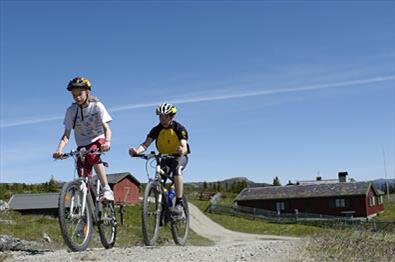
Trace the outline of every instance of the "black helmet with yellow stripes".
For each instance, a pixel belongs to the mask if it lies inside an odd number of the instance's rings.
[[[70,91],[75,88],[80,88],[85,89],[90,91],[91,89],[91,84],[89,80],[83,77],[76,77],[69,81],[67,88],[68,91]]]
[[[171,104],[167,103],[163,103],[157,107],[156,110],[156,114],[159,115],[169,115],[174,116],[176,114],[177,110],[175,106]]]

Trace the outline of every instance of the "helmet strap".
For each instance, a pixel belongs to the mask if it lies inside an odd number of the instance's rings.
[[[84,121],[83,108],[86,106],[84,105],[89,105],[89,98],[90,100],[89,94],[89,90],[86,90],[87,96],[86,100],[82,103],[83,104],[79,106],[81,110],[81,121]]]

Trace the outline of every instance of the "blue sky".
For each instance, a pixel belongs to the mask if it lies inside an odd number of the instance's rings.
[[[62,122],[66,108],[71,104],[72,98],[65,89],[68,81],[78,74],[87,77],[93,83],[93,93],[102,99],[113,118],[111,126],[113,133],[112,150],[103,158],[110,163],[109,173],[128,171],[142,181],[146,180],[143,161],[130,158],[127,153],[128,147],[139,145],[158,120],[154,113],[155,104],[166,101],[175,103],[179,111],[176,119],[189,130],[192,154],[185,175],[185,181],[215,181],[242,175],[256,182],[271,182],[276,175],[282,183],[292,180],[314,179],[318,172],[325,178],[335,178],[338,171],[348,171],[353,178],[360,181],[384,177],[383,148],[389,177],[395,177],[395,5],[392,1],[244,1],[134,2],[120,1],[0,1],[0,8],[0,182],[45,182],[53,175],[60,180],[70,180],[74,177],[72,160],[52,161],[51,156],[63,131]],[[73,138],[65,151],[75,149]]]

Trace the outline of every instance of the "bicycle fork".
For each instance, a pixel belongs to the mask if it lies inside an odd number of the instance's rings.
[[[86,184],[84,180],[82,180],[80,185],[80,189],[82,192],[83,197],[82,198],[82,210],[80,210],[80,216],[83,216],[84,214],[85,208],[87,203],[86,202],[87,196],[87,192],[88,190]]]
[[[71,218],[79,218],[83,216],[84,214],[86,204],[87,192],[87,188],[86,184],[84,180],[82,180],[81,179],[80,184],[78,189],[79,192],[72,192],[74,193],[69,197],[71,197],[70,202],[70,210],[74,210],[75,206],[76,203],[78,207],[81,202],[81,208],[78,210],[78,214],[76,214],[72,211],[70,214]],[[78,193],[81,192],[82,192],[82,198],[81,200],[81,195]]]
[[[101,183],[98,177],[96,184],[96,198],[95,196],[96,206],[95,211],[96,219],[98,222],[101,218],[101,216],[102,204],[100,200],[100,195]]]

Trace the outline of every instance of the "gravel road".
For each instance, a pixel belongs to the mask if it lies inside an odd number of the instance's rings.
[[[7,253],[6,261],[63,261],[150,261],[154,262],[161,261],[257,261],[303,261],[299,257],[299,251],[302,245],[302,240],[297,238],[250,234],[236,232],[228,230],[215,223],[206,216],[195,206],[190,204],[191,229],[200,235],[215,241],[216,245],[207,247],[193,246],[180,247],[175,245],[156,247],[144,247],[114,248],[109,250],[101,249],[91,249],[87,251],[79,253],[72,253],[65,250],[59,250],[51,252],[45,252],[34,254],[23,252],[13,252]]]

